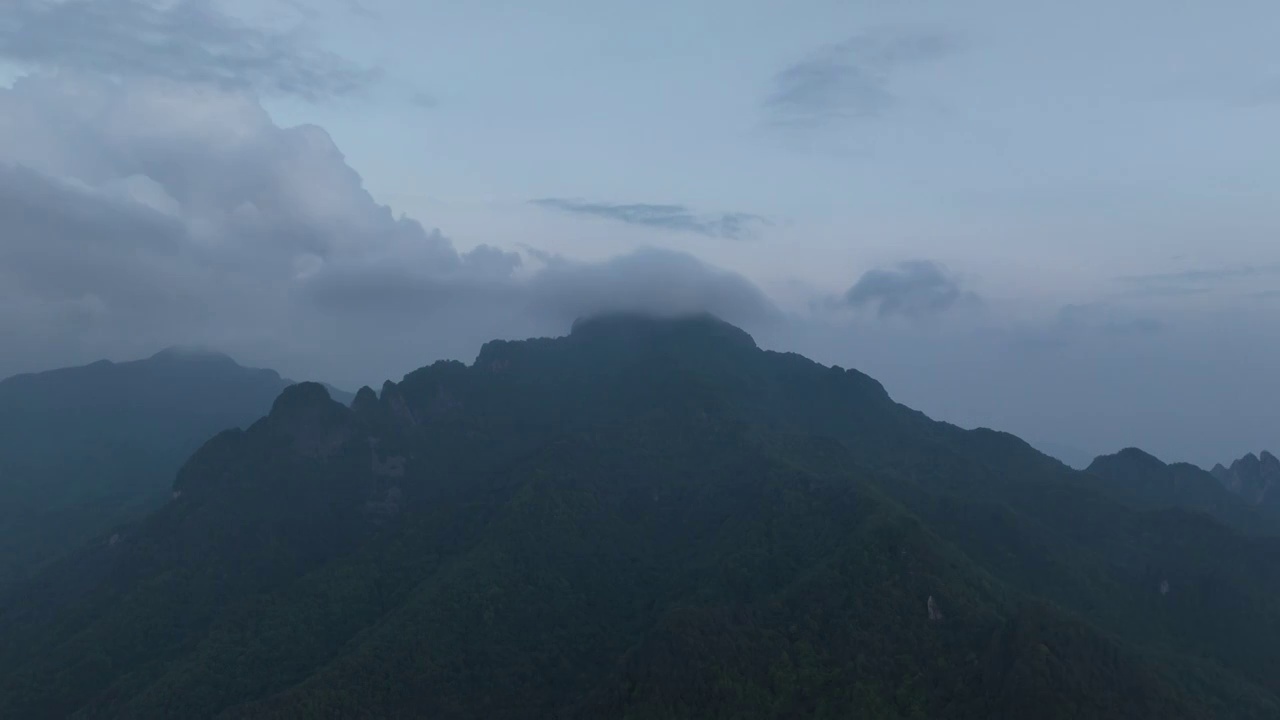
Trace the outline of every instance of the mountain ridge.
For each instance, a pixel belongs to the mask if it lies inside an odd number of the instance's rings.
[[[273,370],[243,367],[225,354],[198,348],[169,347],[143,359],[120,362],[102,360],[85,365],[17,375],[0,380],[0,589],[83,542],[159,506],[169,497],[173,476],[183,461],[213,433],[234,426],[247,426],[266,412],[278,393],[293,383]]]
[[[1114,486],[1163,488],[1160,465],[1153,484],[1075,472],[1008,433],[942,424],[893,401],[878,382],[860,373],[758,348],[720,325],[671,320],[588,324],[584,335],[487,344],[471,365],[443,360],[357,394],[349,408],[331,400],[321,386],[303,383],[278,393],[272,411],[244,429],[219,433],[186,460],[164,507],[67,561],[0,605],[0,631],[12,640],[0,653],[0,713],[7,715],[274,717],[359,714],[450,717],[969,717],[1266,718],[1280,711],[1280,658],[1270,640],[1280,625],[1277,540],[1244,534],[1175,497],[1123,496]]]
[[[1264,506],[1280,512],[1280,460],[1266,450],[1257,455],[1250,453],[1232,462],[1229,468],[1219,464],[1210,471],[1223,485],[1255,506]]]

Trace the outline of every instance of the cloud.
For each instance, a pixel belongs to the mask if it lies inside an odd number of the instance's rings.
[[[955,53],[959,45],[954,37],[943,33],[919,30],[881,30],[856,35],[836,44],[822,48],[811,56],[785,68],[774,77],[772,89],[764,100],[764,108],[776,125],[811,125],[840,120],[880,116],[900,101],[892,86],[895,75],[911,67],[935,62]]]
[[[1135,341],[1149,339],[1168,332],[1168,323],[1160,319],[1136,313],[1123,305],[1106,302],[1088,302],[1063,305],[1048,321],[1014,327],[1009,335],[1013,349],[1035,351],[1059,351],[1068,347],[1112,347],[1115,341],[1128,340]]]
[[[368,6],[366,0],[343,0],[343,4],[349,13],[368,19],[379,19],[383,16]]]
[[[575,317],[619,309],[666,314],[707,310],[742,324],[767,321],[776,312],[761,292],[740,276],[722,272],[682,253],[646,250],[590,264],[539,252],[518,253],[485,244],[461,253],[445,235],[374,201],[324,130],[313,126],[278,127],[251,95],[233,89],[185,85],[158,78],[109,80],[64,73],[25,77],[0,94],[0,333],[0,375],[79,360],[139,357],[171,344],[202,344],[285,372],[353,385],[393,377],[441,357],[468,358],[485,339],[564,333]]]
[[[147,0],[7,0],[0,24],[0,58],[26,67],[100,73],[110,76],[154,77],[319,100],[356,93],[368,87],[378,74],[375,70],[359,67],[336,55],[308,46],[295,33],[275,31],[252,26],[220,10],[213,0],[178,0],[172,3]]]
[[[424,92],[416,92],[410,98],[410,103],[415,106],[424,109],[436,109],[439,105],[439,100],[432,94]]]
[[[627,224],[670,231],[694,233],[710,237],[733,239],[742,239],[749,236],[757,226],[770,224],[768,220],[757,215],[742,213],[728,213],[716,215],[698,215],[684,205],[634,204],[617,204],[558,198],[545,198],[529,201],[534,205],[565,212],[603,218]]]
[[[1260,284],[1270,284],[1276,276],[1280,276],[1280,263],[1265,263],[1213,268],[1192,269],[1176,272],[1120,276],[1117,280],[1132,294],[1150,296],[1179,296],[1203,294],[1226,288],[1238,289]]]
[[[1110,336],[1148,336],[1162,331],[1165,327],[1164,323],[1154,318],[1130,315],[1113,305],[1102,303],[1090,303],[1088,304],[1070,304],[1061,308],[1051,328],[1055,331],[1069,334],[1084,331],[1091,331]]]
[[[910,318],[934,316],[963,305],[971,305],[981,302],[976,294],[965,289],[960,279],[937,262],[918,260],[901,263],[891,268],[880,268],[867,271],[843,296],[843,303],[858,309],[874,307],[879,317],[887,318],[895,315]]]
[[[666,316],[709,312],[731,322],[752,325],[778,318],[779,314],[769,299],[754,285],[739,275],[714,268],[685,253],[649,248],[643,249],[599,263],[590,264],[558,259],[550,263],[529,284],[530,299],[543,311],[564,321],[595,313],[640,311]]]
[[[881,380],[897,400],[958,424],[991,426],[1098,451],[1137,444],[1163,456],[1217,460],[1272,443],[1280,414],[1278,377],[1268,359],[1280,352],[1280,330],[1271,304],[1256,299],[1218,317],[1160,314],[1086,302],[1018,326],[989,299],[982,314],[953,312],[972,292],[938,264],[921,262],[873,270],[856,283],[845,308],[910,318],[944,311],[950,322],[850,322],[838,312],[785,318],[751,282],[683,253],[646,249],[598,262],[583,262],[528,247],[459,249],[445,234],[375,202],[323,129],[277,126],[248,93],[210,86],[194,88],[157,78],[105,79],[66,73],[25,78],[0,95],[0,376],[102,358],[131,359],[173,344],[214,347],[246,363],[275,368],[290,377],[323,379],[348,388],[378,383],[440,358],[472,359],[484,340],[564,334],[575,317],[621,309],[666,314],[708,310],[748,329],[763,345],[862,370]]]

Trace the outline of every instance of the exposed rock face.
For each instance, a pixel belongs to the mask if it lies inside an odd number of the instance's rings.
[[[374,390],[367,386],[363,386],[357,392],[352,402],[351,407],[354,412],[361,416],[369,416],[377,412],[378,404],[378,399]]]
[[[1228,469],[1220,464],[1216,465],[1211,472],[1224,486],[1254,505],[1280,505],[1280,460],[1269,452],[1264,451],[1259,455],[1249,454],[1237,460]]]
[[[388,409],[392,418],[398,423],[404,426],[414,426],[420,424],[410,408],[399,388],[396,384],[387,380],[382,387],[381,400]]]
[[[939,609],[933,596],[929,596],[927,602],[927,607],[929,620],[934,622],[942,620],[943,616]]]
[[[268,418],[272,425],[291,437],[296,451],[306,457],[322,458],[330,456],[354,435],[355,427],[349,410],[331,399],[326,388],[320,384],[307,382],[294,385],[285,389],[277,399]]]

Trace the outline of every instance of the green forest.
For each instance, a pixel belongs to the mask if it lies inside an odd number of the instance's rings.
[[[182,464],[158,509],[101,532],[0,595],[0,718],[586,718],[1201,719],[1280,719],[1280,520],[1223,488],[1210,474],[1127,450],[1078,473],[1007,433],[942,424],[894,401],[877,381],[859,372],[758,348],[749,335],[708,315],[669,320],[611,315],[579,322],[565,338],[488,342],[473,363],[439,362],[341,404],[320,384],[284,387],[265,418],[212,436]]]

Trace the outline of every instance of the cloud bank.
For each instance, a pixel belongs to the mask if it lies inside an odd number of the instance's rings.
[[[762,323],[777,314],[768,299],[748,281],[680,253],[643,249],[602,262],[583,263],[543,253],[518,253],[483,245],[462,253],[442,234],[375,202],[323,129],[313,126],[277,127],[251,94],[233,88],[179,83],[161,78],[106,79],[66,73],[26,77],[0,95],[0,334],[8,339],[0,353],[0,375],[49,365],[57,358],[132,357],[175,343],[205,344],[288,371],[305,362],[307,372],[348,384],[393,377],[439,357],[465,357],[487,338],[563,333],[577,316],[623,310],[663,313],[711,311],[740,324]]]

